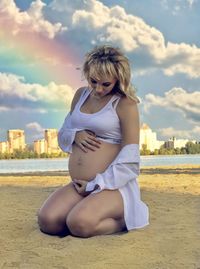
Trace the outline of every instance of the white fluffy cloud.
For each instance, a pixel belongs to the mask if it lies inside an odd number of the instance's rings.
[[[191,77],[196,78],[200,77],[200,48],[194,45],[189,45],[184,43],[178,44],[174,44],[169,42],[166,49],[166,53],[162,63],[160,64],[162,65],[166,65],[163,70],[164,70],[165,74],[170,76],[175,74],[178,73],[184,73]],[[168,66],[164,63],[168,61]]]
[[[29,114],[33,113],[46,114],[49,112],[49,109],[39,108],[35,107],[37,108],[32,108],[28,106],[25,105],[27,104],[21,105],[17,104],[19,103],[11,104],[9,101],[9,104],[3,105],[0,104],[0,112],[9,112],[11,110],[13,113],[14,111],[22,113],[23,116],[25,112],[26,114],[30,113]]]
[[[123,8],[117,5],[110,8],[104,5],[100,2],[95,0],[89,0],[87,9],[83,10],[78,10],[74,11],[72,18],[73,27],[74,26],[87,29],[100,30],[100,32],[96,39],[96,44],[98,41],[105,42],[116,42],[120,45],[128,52],[134,51],[136,49],[147,49],[151,53],[159,58],[162,57],[165,48],[164,43],[164,38],[162,34],[156,29],[147,25],[143,20],[135,16],[127,14]]]
[[[30,33],[37,33],[52,39],[59,33],[63,34],[62,41],[64,44],[69,43],[75,47],[81,43],[80,49],[90,48],[92,44],[111,43],[119,46],[128,53],[138,72],[142,73],[146,70],[151,70],[158,69],[162,70],[166,75],[171,76],[178,73],[182,73],[192,78],[200,78],[200,48],[194,45],[184,43],[178,44],[166,41],[162,33],[157,29],[149,25],[142,19],[126,12],[124,8],[118,5],[108,7],[101,2],[96,0],[75,1],[63,0],[54,0],[50,5],[45,7],[45,18],[43,9],[46,4],[40,0],[33,1],[28,11],[20,11],[13,0],[2,0],[0,3],[0,23],[2,30],[5,24],[14,35]],[[187,0],[188,4],[193,5],[195,1]],[[60,21],[52,24],[51,19],[54,21]],[[47,21],[46,17],[50,18]]]
[[[30,138],[31,136],[31,141],[36,141],[34,140],[42,139],[44,138],[44,134],[45,128],[41,128],[43,127],[37,122],[31,122],[27,124],[26,123],[25,129],[26,127],[26,133],[29,133]]]
[[[195,0],[187,0],[187,4],[188,3],[191,8],[193,4],[194,4]]]
[[[0,104],[0,112],[5,112],[9,110],[9,108],[5,106]]]
[[[187,139],[194,139],[194,136],[196,136],[198,137],[200,132],[200,128],[199,126],[195,126],[193,129],[189,130],[178,130],[172,127],[165,128],[161,128],[157,130],[159,134],[167,138],[174,137],[182,139],[182,138]]]
[[[14,35],[20,32],[31,32],[40,33],[47,37],[51,39],[55,37],[56,34],[66,29],[66,27],[63,27],[61,23],[52,23],[44,18],[42,9],[46,4],[40,0],[32,1],[30,8],[26,11],[20,11],[13,0],[0,0],[0,24],[3,31],[4,25],[11,30]]]
[[[34,103],[38,102],[46,104],[54,104],[56,103],[65,104],[68,106],[70,105],[72,98],[74,94],[72,88],[68,85],[58,85],[52,82],[45,86],[35,83],[26,83],[24,77],[16,76],[18,75],[12,74],[0,73],[0,96],[3,101],[4,99],[4,108],[6,103],[6,99],[11,100],[18,97],[18,105],[22,107],[23,102],[28,101]],[[44,113],[45,110],[39,109],[40,113]],[[2,109],[3,111],[3,106]]]
[[[67,25],[69,29],[69,33],[74,33],[74,37],[84,41],[92,44],[111,43],[118,45],[124,49],[134,59],[138,59],[136,64],[138,69],[160,68],[167,75],[171,76],[177,73],[183,73],[194,78],[200,77],[200,50],[197,46],[184,43],[178,44],[166,41],[162,33],[157,29],[149,25],[142,19],[126,12],[123,7],[116,5],[109,8],[99,1],[95,0],[82,1],[82,8],[79,3],[78,9],[74,4],[70,4],[68,0],[62,0],[62,6],[69,6],[72,8],[65,9],[62,15],[61,4],[59,1],[53,1],[52,8],[60,12],[61,17],[66,15],[67,11],[72,23]]]
[[[36,122],[31,122],[27,124],[26,123],[26,128],[34,131],[38,133],[43,133],[44,132],[44,128],[42,128],[40,124]]]
[[[177,15],[184,9],[192,8],[193,6],[198,0],[173,0],[175,1],[167,0],[161,0],[161,4],[163,8],[169,10],[173,15]]]
[[[144,108],[146,112],[152,107],[155,106],[160,106],[160,107],[172,110],[177,110],[181,112],[184,116],[185,117],[194,122],[200,122],[200,92],[198,91],[197,91],[190,93],[185,90],[181,88],[173,88],[167,92],[165,92],[164,97],[155,95],[153,94],[148,94],[146,95],[143,103],[144,103]]]

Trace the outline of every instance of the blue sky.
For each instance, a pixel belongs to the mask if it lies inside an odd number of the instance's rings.
[[[200,94],[199,90],[200,80],[200,29],[199,25],[200,17],[200,0],[122,1],[103,1],[89,0],[79,1],[55,0],[41,1],[1,0],[0,7],[0,71],[0,141],[5,141],[7,129],[21,128],[25,130],[27,144],[43,137],[44,128],[55,128],[59,129],[69,108],[71,100],[77,88],[86,84],[77,68],[82,65],[84,54],[96,44],[107,43],[121,47],[130,60],[132,68],[132,81],[138,91],[137,93],[141,100],[139,107],[141,123],[147,123],[158,135],[158,140],[166,140],[172,137],[199,140],[200,126]]]

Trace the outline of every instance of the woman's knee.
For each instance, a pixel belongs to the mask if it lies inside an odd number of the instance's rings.
[[[44,209],[40,209],[37,216],[38,218],[38,222],[40,229],[42,232],[54,235],[59,233],[63,231],[64,225],[62,224],[65,224],[60,222],[62,221],[58,219],[58,218],[52,211]]]
[[[86,214],[78,213],[74,213],[72,212],[68,214],[66,221],[67,226],[69,230],[73,235],[81,237],[91,237],[93,234],[94,229],[96,226],[96,224],[92,218],[85,215]]]
[[[53,220],[52,215],[48,211],[41,208],[41,210],[40,208],[37,215],[38,219],[38,222],[39,226],[43,226],[47,224],[48,223],[49,223]]]

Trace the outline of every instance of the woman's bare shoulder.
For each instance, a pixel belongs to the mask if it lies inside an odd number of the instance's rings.
[[[85,89],[87,87],[81,87],[77,89],[72,100],[71,106],[70,113],[72,113],[78,101],[79,100],[82,93]]]
[[[120,100],[117,107],[117,112],[119,116],[123,116],[123,115],[128,113],[128,114],[132,111],[137,110],[137,101],[130,98],[126,96],[122,96],[120,99]]]
[[[122,143],[123,145],[130,144],[139,144],[139,112],[137,104],[137,101],[131,99],[126,97],[122,97],[120,101],[121,101],[119,105],[119,111],[118,115],[119,117],[122,135]]]

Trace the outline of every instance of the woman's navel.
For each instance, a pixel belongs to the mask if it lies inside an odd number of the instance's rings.
[[[83,160],[81,156],[79,156],[77,161],[77,165],[81,166],[83,164]]]

